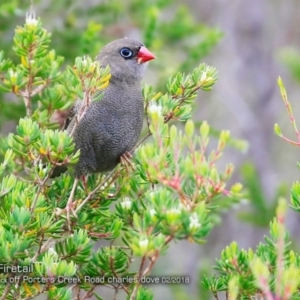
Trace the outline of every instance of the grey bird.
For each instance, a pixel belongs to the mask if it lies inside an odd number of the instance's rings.
[[[102,67],[109,65],[111,73],[111,78],[108,87],[102,91],[103,97],[98,101],[91,102],[85,114],[73,132],[73,136],[76,150],[80,149],[80,157],[74,171],[76,178],[92,173],[99,173],[111,170],[119,163],[121,157],[135,146],[142,129],[144,111],[141,81],[145,73],[147,62],[156,58],[142,43],[133,39],[123,38],[114,41],[106,45],[95,59],[99,60]],[[63,128],[70,134],[75,123],[75,117],[81,104],[78,100],[71,110]],[[51,177],[55,177],[66,171],[66,167],[62,166],[54,169]]]

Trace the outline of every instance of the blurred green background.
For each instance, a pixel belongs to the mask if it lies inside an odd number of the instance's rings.
[[[279,195],[289,197],[289,190],[293,181],[299,178],[297,163],[299,149],[284,142],[273,133],[273,126],[275,122],[279,123],[285,135],[291,138],[295,136],[277,87],[276,80],[279,75],[283,78],[296,117],[300,121],[300,51],[300,7],[297,0],[238,0],[227,1],[221,0],[191,0],[187,1],[165,0],[112,0],[108,1],[94,0],[79,1],[37,0],[33,4],[34,12],[40,17],[45,28],[53,34],[51,46],[60,55],[65,56],[65,63],[72,65],[76,56],[88,55],[95,57],[101,47],[114,39],[126,36],[141,40],[158,58],[149,65],[145,81],[154,86],[157,91],[164,91],[169,76],[178,71],[189,72],[201,62],[215,66],[219,72],[219,80],[211,93],[200,92],[193,118],[200,122],[206,119],[216,130],[229,129],[234,137],[248,141],[249,146],[247,151],[241,151],[233,147],[227,151],[223,158],[224,163],[233,162],[236,168],[235,175],[231,182],[241,181],[244,185],[248,195],[241,203],[223,214],[219,224],[209,236],[207,244],[201,247],[187,242],[172,245],[168,257],[161,257],[153,273],[169,275],[190,275],[192,284],[177,286],[159,285],[153,286],[156,299],[210,299],[210,295],[201,288],[200,282],[204,272],[212,272],[212,266],[223,248],[233,240],[237,241],[242,248],[255,247],[267,232],[269,222],[274,215],[274,208]],[[0,50],[4,50],[6,56],[16,61],[17,57],[12,50],[14,31],[17,25],[23,25],[26,13],[30,8],[30,1],[20,0],[0,0]],[[25,114],[23,103],[13,95],[1,93],[0,98],[0,132],[2,136],[15,130],[16,120]],[[296,240],[300,223],[295,213],[289,211],[287,226]]]

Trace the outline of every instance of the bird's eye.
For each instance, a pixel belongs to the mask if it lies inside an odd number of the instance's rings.
[[[122,48],[120,51],[121,56],[125,58],[131,58],[133,54],[133,53],[130,49],[126,48]]]

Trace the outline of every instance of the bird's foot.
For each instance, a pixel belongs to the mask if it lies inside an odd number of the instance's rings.
[[[81,181],[82,180],[85,191],[86,193],[88,191],[87,186],[87,176],[83,175],[81,176],[80,177]]]
[[[134,167],[131,161],[132,155],[127,151],[120,157],[120,161],[123,166],[124,166],[128,173],[130,167],[133,171],[134,169]]]

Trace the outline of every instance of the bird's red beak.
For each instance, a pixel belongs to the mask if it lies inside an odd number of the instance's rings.
[[[137,54],[138,62],[139,63],[144,63],[148,61],[152,60],[156,58],[146,47],[142,46]]]

